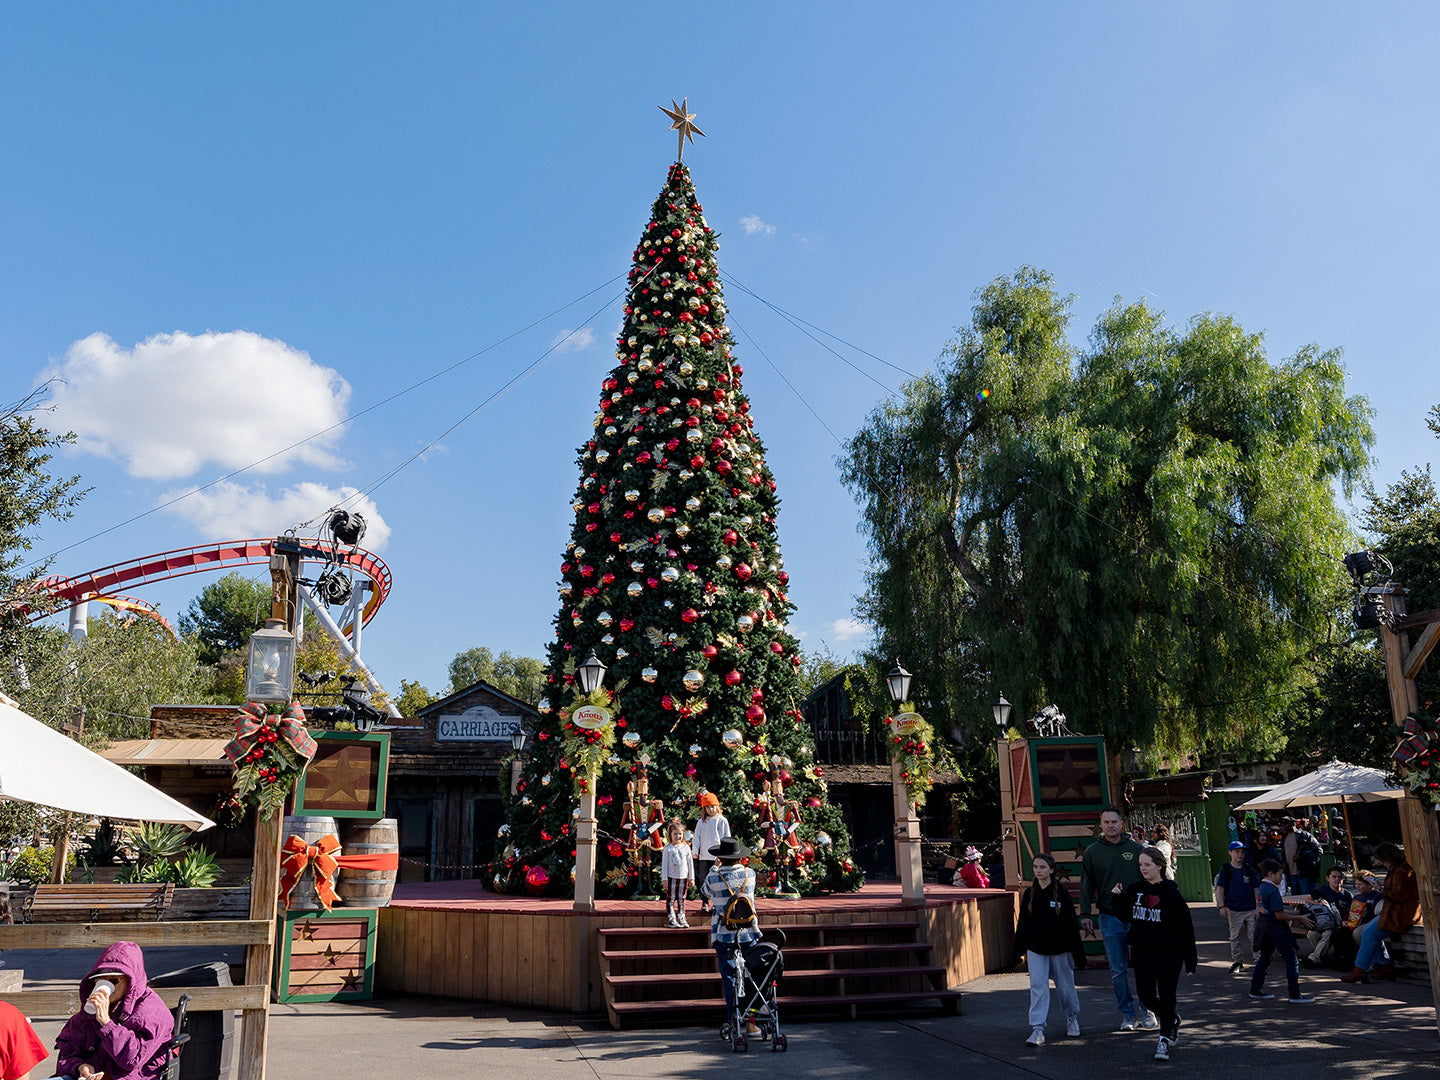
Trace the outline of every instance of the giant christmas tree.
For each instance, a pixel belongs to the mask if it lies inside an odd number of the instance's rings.
[[[592,437],[580,448],[574,526],[561,563],[560,602],[541,717],[492,867],[497,889],[569,893],[575,860],[574,823],[589,764],[600,764],[596,789],[601,836],[598,853],[597,895],[632,895],[644,887],[643,865],[656,857],[652,849],[637,850],[630,787],[645,769],[651,802],[639,806],[641,825],[663,817],[693,828],[702,789],[716,793],[735,833],[751,847],[763,887],[783,861],[785,878],[801,893],[858,888],[863,878],[850,859],[848,833],[833,805],[799,706],[797,642],[785,628],[791,606],[775,527],[779,499],[733,355],[715,253],[716,235],[705,222],[687,167],[679,161],[670,170],[636,250],[614,366],[604,380]],[[580,697],[574,669],[593,652],[606,665],[614,727],[603,734],[573,724]],[[776,818],[799,822],[775,851],[762,848]]]

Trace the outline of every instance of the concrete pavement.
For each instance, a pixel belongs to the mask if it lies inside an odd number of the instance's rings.
[[[1153,1063],[1154,1034],[1115,1032],[1119,1019],[1105,969],[1080,973],[1082,1037],[1066,1039],[1057,1003],[1045,1047],[1026,1047],[1028,983],[1024,973],[987,976],[968,985],[962,1016],[929,1016],[787,1026],[790,1050],[782,1056],[757,1043],[745,1056],[732,1053],[711,1027],[613,1032],[603,1021],[425,998],[393,997],[357,1005],[280,1005],[273,1007],[268,1075],[274,1080],[299,1080],[308,1075],[486,1080],[593,1080],[760,1075],[810,1077],[983,1077],[987,1080],[1034,1077],[1074,1080],[1151,1075],[1155,1069],[1178,1077],[1352,1080],[1440,1075],[1440,1041],[1427,987],[1389,983],[1352,989],[1339,983],[1336,972],[1302,972],[1302,986],[1318,1000],[1311,1006],[1288,1006],[1283,1000],[1283,971],[1271,970],[1268,986],[1282,990],[1275,1002],[1252,1002],[1245,996],[1249,980],[1228,975],[1222,922],[1211,906],[1193,906],[1203,961],[1195,977],[1181,979],[1181,1010],[1185,1023],[1169,1064]],[[11,952],[4,959],[30,968],[43,960],[38,954]],[[195,961],[190,957],[168,957],[152,971]],[[59,1023],[36,1025],[51,1044]]]

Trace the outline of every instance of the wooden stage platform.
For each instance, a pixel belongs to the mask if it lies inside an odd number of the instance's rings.
[[[666,926],[662,901],[601,900],[593,914],[574,913],[568,899],[532,898],[491,893],[475,881],[400,884],[390,907],[380,909],[376,957],[376,985],[379,989],[580,1013],[602,1013],[606,1007],[600,956],[600,930]],[[946,985],[953,987],[1004,967],[1010,960],[1018,894],[1005,891],[927,885],[925,907],[903,906],[898,883],[874,883],[857,892],[787,902],[761,897],[757,904],[762,926],[916,923],[918,939],[929,944],[931,963],[944,967]],[[694,926],[699,926],[697,901],[686,905]]]

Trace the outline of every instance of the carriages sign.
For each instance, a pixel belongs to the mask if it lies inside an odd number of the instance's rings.
[[[522,720],[521,716],[503,714],[489,705],[476,705],[457,714],[442,714],[436,720],[436,740],[440,742],[467,741],[508,742],[515,731],[520,727]]]

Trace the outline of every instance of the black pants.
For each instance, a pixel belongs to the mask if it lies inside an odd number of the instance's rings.
[[[1162,1035],[1174,1037],[1178,1025],[1176,1017],[1176,1004],[1178,981],[1185,962],[1178,952],[1165,951],[1159,952],[1132,949],[1131,966],[1135,976],[1138,997],[1143,1005],[1156,1014]]]

